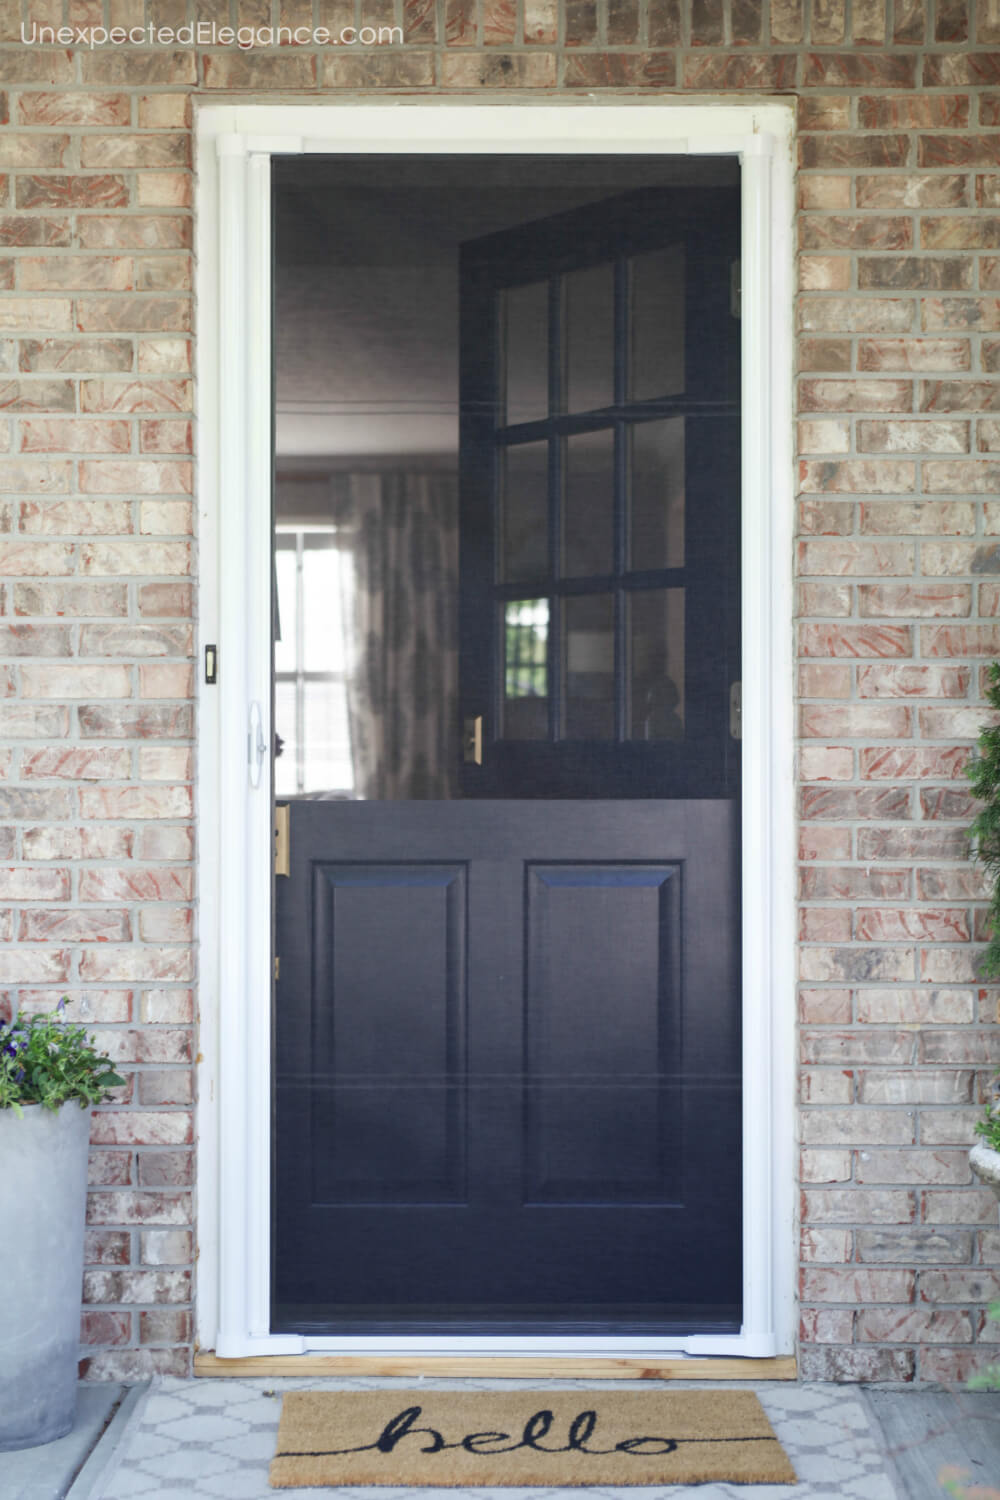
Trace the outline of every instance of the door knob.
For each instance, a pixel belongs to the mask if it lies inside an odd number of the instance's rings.
[[[261,783],[264,760],[267,752],[267,745],[263,732],[263,719],[259,702],[254,702],[250,704],[248,728],[248,762],[250,787],[257,790]]]

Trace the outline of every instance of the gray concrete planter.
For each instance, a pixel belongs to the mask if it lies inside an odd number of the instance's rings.
[[[35,1105],[25,1106],[22,1119],[9,1109],[0,1110],[0,1277],[4,1286],[0,1312],[0,1451],[41,1445],[68,1434],[74,1421],[79,1343],[88,1146],[91,1111],[72,1101],[53,1113]]]
[[[996,1197],[1000,1200],[1000,1153],[982,1141],[971,1148],[969,1155],[969,1163],[974,1173],[984,1185],[992,1189]]]

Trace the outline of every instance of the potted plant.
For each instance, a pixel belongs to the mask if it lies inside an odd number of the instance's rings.
[[[83,1027],[64,1022],[65,997],[53,1014],[16,1016],[10,1023],[0,1022],[0,1253],[4,1290],[0,1332],[0,1451],[34,1446],[52,1441],[70,1432],[74,1419],[79,1338],[88,1149],[92,1106],[125,1081],[116,1074],[109,1059],[99,1053]]]
[[[982,729],[979,738],[979,755],[971,761],[967,769],[973,795],[982,804],[970,829],[976,859],[984,865],[992,882],[989,916],[990,938],[980,963],[980,972],[987,978],[1000,978],[1000,727],[999,723]],[[970,1151],[970,1165],[976,1176],[1000,1198],[1000,1078],[998,1074],[983,1117],[975,1127],[980,1140]],[[1000,715],[1000,661],[990,664],[986,698],[990,707]]]

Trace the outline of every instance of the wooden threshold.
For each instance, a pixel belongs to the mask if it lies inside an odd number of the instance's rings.
[[[796,1380],[797,1372],[796,1357],[750,1358],[725,1357],[653,1360],[621,1358],[505,1357],[334,1355],[260,1356],[222,1359],[209,1352],[195,1355],[194,1374],[198,1377],[235,1377],[370,1376],[413,1377],[433,1375],[449,1378],[549,1378],[595,1380]]]

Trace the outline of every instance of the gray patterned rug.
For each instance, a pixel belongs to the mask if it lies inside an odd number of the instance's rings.
[[[102,1500],[194,1500],[275,1500],[275,1496],[316,1500],[316,1489],[271,1490],[268,1482],[283,1394],[291,1390],[413,1388],[414,1380],[229,1379],[162,1380],[154,1384],[136,1413],[118,1451],[115,1468],[104,1480]],[[756,1392],[801,1481],[796,1485],[709,1484],[641,1489],[588,1488],[586,1500],[636,1500],[645,1495],[667,1500],[683,1494],[701,1500],[834,1500],[899,1500],[858,1390],[848,1386],[753,1383]],[[552,1489],[344,1489],[326,1492],[366,1500],[458,1500],[551,1500],[578,1495],[580,1491]],[[429,1386],[462,1390],[522,1388],[573,1390],[621,1388],[621,1382],[510,1382],[434,1380]],[[725,1389],[726,1385],[697,1382],[691,1389]],[[684,1389],[680,1382],[665,1382],[661,1388]],[[746,1390],[749,1383],[739,1382],[728,1388]]]

